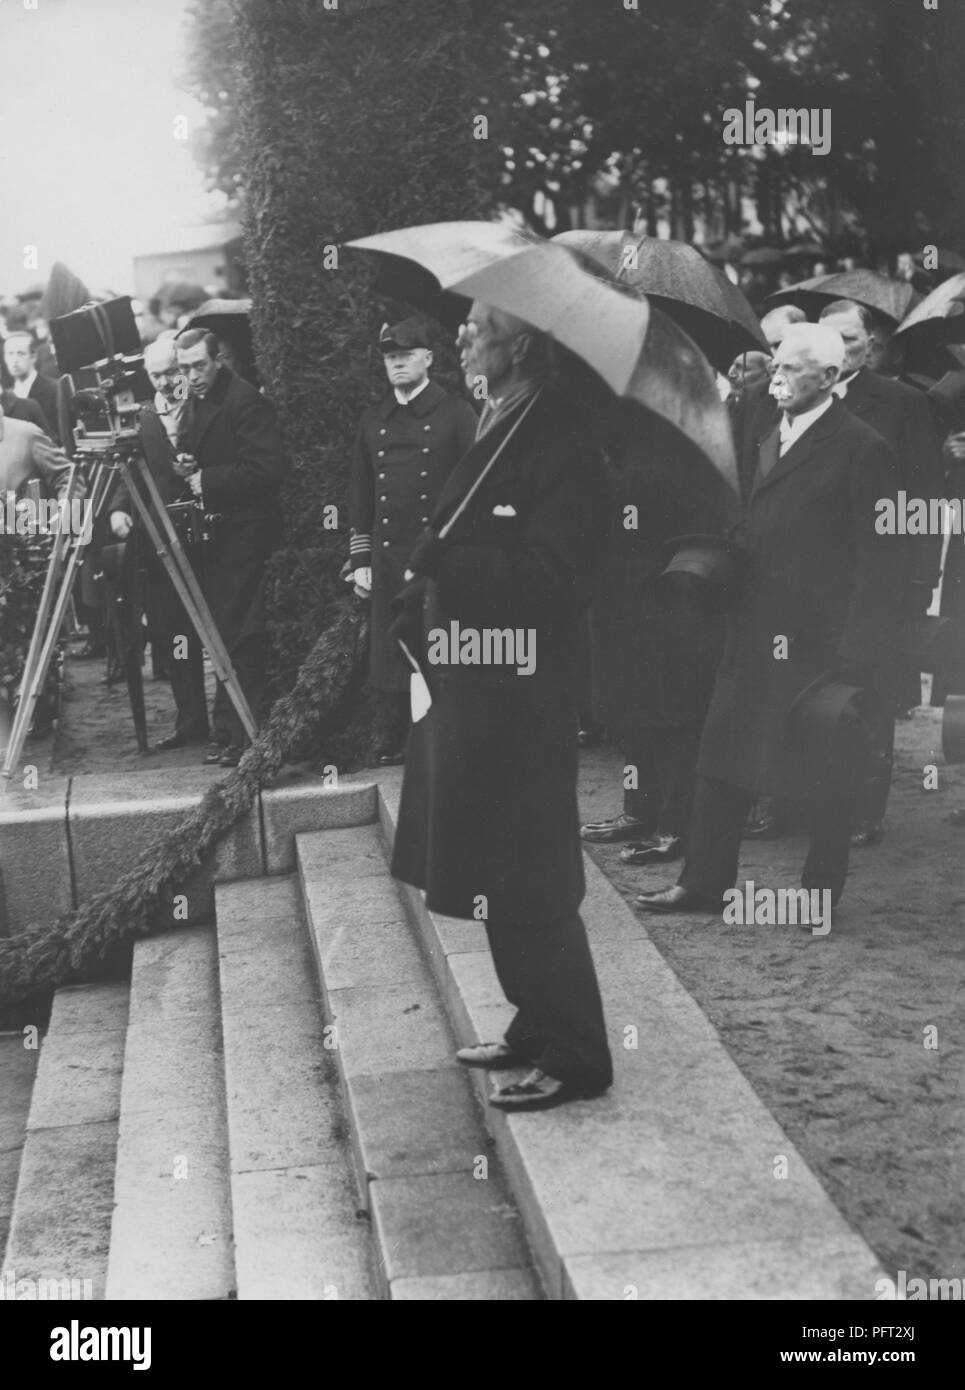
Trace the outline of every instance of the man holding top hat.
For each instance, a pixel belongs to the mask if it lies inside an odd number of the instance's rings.
[[[409,669],[389,631],[391,598],[403,587],[405,565],[416,541],[430,517],[444,482],[475,437],[476,415],[469,403],[442,390],[428,375],[433,358],[426,332],[417,318],[412,317],[394,325],[384,324],[378,340],[391,390],[382,401],[364,411],[356,440],[350,480],[349,504],[351,525],[350,560],[357,591],[372,595],[369,680],[372,687],[382,693],[390,709],[387,741],[375,756],[381,766],[403,762],[409,703]]]
[[[877,432],[851,414],[832,391],[844,358],[844,343],[833,327],[799,323],[788,328],[777,350],[770,390],[781,409],[781,419],[762,436],[748,435],[740,464],[747,509],[742,538],[750,564],[750,577],[729,622],[724,655],[718,671],[700,749],[697,786],[687,840],[687,855],[678,885],[637,897],[639,907],[660,912],[720,910],[723,893],[735,885],[742,828],[754,796],[788,791],[803,796],[808,808],[810,846],[801,881],[805,889],[828,890],[836,903],[846,879],[849,846],[875,720],[873,690],[892,654],[903,586],[903,537],[876,534],[876,502],[897,493],[897,463],[891,448]]]

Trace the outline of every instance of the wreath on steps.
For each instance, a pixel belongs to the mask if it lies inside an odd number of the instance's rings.
[[[105,956],[109,950],[160,928],[160,908],[176,884],[186,880],[225,833],[252,807],[259,789],[336,708],[366,652],[368,639],[368,607],[343,599],[333,621],[315,643],[301,667],[292,690],[276,702],[262,731],[231,774],[206,792],[200,804],[140,855],[131,868],[110,889],[95,895],[73,912],[62,915],[53,926],[33,924],[13,937],[0,941],[0,1003],[13,1003],[71,982]]]

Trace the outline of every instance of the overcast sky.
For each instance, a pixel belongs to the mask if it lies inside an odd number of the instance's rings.
[[[189,132],[201,122],[201,107],[178,88],[186,48],[185,0],[36,0],[37,10],[24,8],[23,0],[0,0],[0,295],[14,293],[45,279],[54,260],[63,260],[92,288],[131,292],[131,257],[134,252],[169,249],[180,227],[197,225],[222,206],[221,197],[207,194],[188,141],[174,139],[175,117],[187,116]],[[24,268],[23,247],[38,246],[39,269]]]

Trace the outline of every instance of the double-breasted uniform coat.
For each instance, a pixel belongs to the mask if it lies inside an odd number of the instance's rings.
[[[607,521],[606,480],[601,452],[585,433],[573,397],[546,386],[447,538],[435,576],[414,587],[422,639],[421,662],[433,694],[432,707],[411,729],[391,872],[401,880],[425,889],[429,909],[460,918],[486,917],[503,922],[549,921],[577,910],[585,889],[577,803],[578,712],[583,624],[605,548]],[[519,629],[535,636],[535,668],[529,676],[508,665],[428,664],[429,634],[456,621],[463,628]],[[435,531],[448,519],[527,406],[526,400],[497,421],[467,453],[447,480],[431,519]]]
[[[891,659],[903,588],[904,538],[876,534],[877,500],[895,496],[898,485],[895,456],[884,439],[837,400],[780,457],[777,425],[760,438],[748,433],[740,466],[748,508],[741,535],[752,565],[752,575],[737,610],[729,616],[727,636],[701,744],[698,774],[756,793],[797,793],[803,770],[791,761],[786,735],[789,711],[796,697],[819,675],[845,667],[877,671]],[[771,468],[761,477],[759,461],[770,454]],[[782,658],[780,638],[787,638],[787,659]]]
[[[404,406],[392,392],[363,413],[355,444],[350,481],[349,504],[351,529],[350,556],[353,569],[372,566],[372,579],[369,680],[374,688],[385,691],[407,691],[409,670],[389,632],[391,599],[404,587],[404,567],[417,539],[430,520],[445,480],[474,441],[477,417],[469,402],[451,395],[432,381]]]

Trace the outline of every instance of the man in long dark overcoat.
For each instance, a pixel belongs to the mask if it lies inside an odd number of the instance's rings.
[[[446,478],[474,440],[477,415],[467,401],[449,394],[428,378],[433,356],[424,329],[416,318],[382,328],[379,343],[391,389],[384,399],[364,411],[356,440],[350,477],[349,506],[351,528],[350,559],[357,588],[371,592],[369,683],[384,695],[390,711],[386,743],[375,753],[378,764],[389,765],[403,761],[409,702],[409,669],[389,632],[391,599],[403,588],[405,565],[419,536],[428,522]]]
[[[669,605],[659,579],[667,561],[666,542],[691,533],[720,533],[723,520],[732,521],[737,499],[729,508],[724,484],[688,441],[662,420],[645,421],[628,406],[607,442],[607,480],[613,521],[602,576],[590,613],[590,646],[594,711],[625,753],[623,812],[615,818],[582,826],[583,839],[593,842],[630,841],[620,856],[631,864],[669,862],[682,856],[696,773],[697,752],[722,645],[722,624],[716,616]]]
[[[526,1078],[494,1093],[490,1102],[505,1109],[533,1109],[603,1092],[612,1082],[612,1070],[598,985],[579,909],[585,888],[576,796],[582,625],[605,543],[607,502],[602,460],[586,429],[578,395],[552,386],[549,341],[522,322],[476,302],[460,334],[461,362],[467,382],[484,380],[489,388],[478,440],[452,472],[408,567],[416,577],[407,598],[415,619],[402,629],[419,648],[433,703],[411,728],[391,872],[423,890],[430,911],[484,922],[500,984],[517,1011],[503,1041],[461,1050],[459,1057],[467,1065],[491,1068],[534,1067]],[[503,635],[501,662],[473,660],[471,636]],[[492,461],[492,466],[445,538],[437,536]]]
[[[204,594],[254,718],[258,720],[266,689],[267,642],[264,612],[265,567],[271,554],[281,544],[282,520],[279,496],[288,463],[271,404],[258,390],[218,362],[216,336],[190,327],[178,335],[178,367],[187,379],[188,393],[180,428],[181,447],[187,456],[176,461],[175,468],[203,501],[206,511],[218,517],[204,553]],[[218,682],[213,711],[213,741],[205,751],[205,761],[235,766],[248,738],[222,683]]]
[[[792,756],[787,734],[791,707],[804,690],[826,672],[859,687],[873,687],[891,658],[904,578],[903,537],[877,534],[878,501],[896,496],[897,479],[895,455],[879,434],[850,414],[831,391],[845,351],[840,336],[827,326],[791,326],[778,349],[771,388],[782,407],[782,419],[756,446],[749,440],[741,463],[749,497],[743,540],[753,569],[744,597],[732,615],[700,748],[697,789],[688,834],[688,852],[678,886],[638,897],[637,904],[650,910],[675,911],[720,907],[722,895],[736,880],[742,826],[755,795],[807,791],[810,847],[802,878],[805,889],[829,890],[836,902],[846,878],[849,844],[864,772],[860,746],[848,747],[803,788],[804,767]]]

